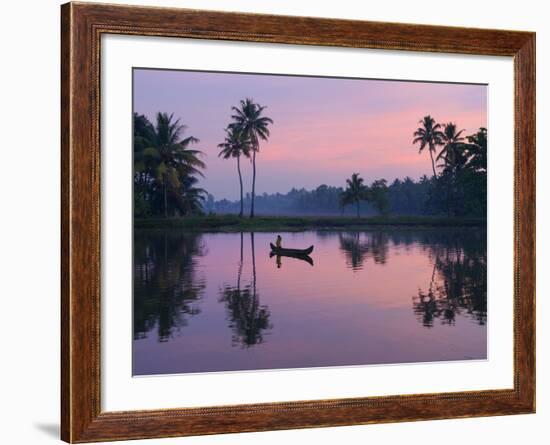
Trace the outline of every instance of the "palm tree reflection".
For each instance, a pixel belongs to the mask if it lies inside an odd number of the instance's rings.
[[[481,231],[445,229],[437,230],[392,232],[383,230],[368,232],[338,232],[339,249],[344,255],[346,267],[356,272],[362,270],[367,260],[381,266],[388,262],[390,246],[410,246],[415,249],[421,249],[430,260],[432,269],[427,281],[412,298],[413,313],[422,325],[429,328],[439,323],[452,327],[460,316],[469,318],[479,325],[485,325],[487,321],[487,273],[486,232]],[[148,338],[153,332],[159,342],[167,342],[200,312],[200,304],[206,290],[206,280],[197,267],[197,259],[207,253],[200,233],[184,233],[177,231],[145,231],[136,232],[134,247],[134,316],[133,331],[134,339]],[[251,266],[250,276],[244,277],[244,235],[240,233],[240,259],[237,266],[235,282],[222,284],[219,291],[219,301],[224,304],[233,344],[248,348],[263,343],[267,334],[273,328],[268,305],[262,305],[257,283],[261,275],[257,271],[254,233],[250,233],[251,256],[248,262]],[[277,265],[281,263],[281,258],[276,258]]]
[[[148,334],[156,328],[158,341],[166,342],[178,331],[189,323],[189,319],[200,313],[199,303],[202,298],[206,284],[205,279],[197,275],[195,257],[205,255],[200,235],[191,233],[153,232],[143,231],[135,235],[134,252],[134,324],[133,331],[135,339],[147,338]]]
[[[352,270],[357,271],[363,269],[363,264],[367,259],[371,259],[377,264],[385,264],[387,259],[389,238],[387,233],[382,231],[374,232],[347,232],[339,233],[340,250],[344,252],[347,264]]]
[[[394,246],[420,245],[434,263],[430,281],[425,288],[420,288],[413,298],[413,311],[420,323],[426,327],[433,327],[436,319],[446,325],[454,325],[459,314],[470,318],[480,325],[487,324],[487,274],[486,251],[486,231],[479,231],[446,229],[414,232],[404,230],[392,232],[381,230],[369,232],[343,232],[338,234],[340,247],[345,256],[347,267],[356,272],[362,270],[366,261],[371,260],[376,264],[382,265],[386,263],[390,244]]]
[[[225,303],[229,322],[229,326],[233,332],[232,339],[233,345],[240,345],[247,348],[264,342],[264,333],[272,328],[270,321],[270,312],[268,306],[260,304],[260,297],[257,290],[257,277],[256,270],[254,233],[250,233],[252,268],[252,281],[241,288],[241,278],[243,266],[243,233],[241,233],[241,255],[237,275],[236,286],[224,285],[220,291],[220,302]]]
[[[442,324],[454,325],[458,314],[463,314],[472,319],[479,325],[485,325],[487,320],[487,282],[486,241],[485,237],[464,237],[464,234],[460,239],[448,233],[444,243],[440,243],[430,248],[433,261],[433,272],[427,291],[419,289],[417,295],[413,296],[413,310],[420,322],[426,327],[433,327],[435,319],[439,319]]]

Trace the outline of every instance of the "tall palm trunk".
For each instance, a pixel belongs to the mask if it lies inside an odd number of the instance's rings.
[[[358,199],[356,202],[356,204],[357,218],[361,217],[360,216],[360,204]]]
[[[255,161],[256,157],[256,146],[255,144],[253,151],[253,162],[252,160],[253,166],[253,171],[252,186],[251,201],[251,205],[250,218],[254,218],[254,213],[255,193],[255,189],[256,169],[256,165]]]
[[[256,278],[257,280],[256,273],[255,250],[255,243],[254,232],[250,232],[251,244],[252,261],[253,279],[253,291],[254,299],[256,296]]]
[[[243,217],[243,187],[242,176],[240,166],[240,156],[237,156],[237,165],[239,178],[240,188],[240,210],[239,217]]]
[[[452,214],[452,197],[453,191],[452,193],[453,183],[454,181],[452,175],[449,183],[448,181],[447,188],[447,213],[448,217],[454,216]]]
[[[237,286],[237,288],[240,292],[240,287],[242,271],[243,267],[243,232],[241,232],[240,235],[240,259],[238,271]]]
[[[163,186],[164,204],[164,213],[165,219],[167,216],[167,190],[166,181],[166,177],[164,176]]]
[[[436,177],[436,173],[434,160],[433,155],[433,151],[431,147],[429,147],[429,149],[431,160],[433,172],[433,176],[434,178]]]

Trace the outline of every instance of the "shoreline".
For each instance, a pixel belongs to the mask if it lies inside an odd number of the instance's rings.
[[[428,228],[443,227],[486,227],[487,222],[486,218],[464,217],[400,216],[345,217],[333,216],[257,216],[253,219],[246,217],[240,218],[235,215],[217,215],[215,216],[201,216],[191,217],[134,219],[133,229],[184,229],[188,231],[230,232],[251,231],[265,232],[278,231],[329,230],[339,229],[358,230],[387,227],[398,228],[414,227],[419,228],[424,227]]]

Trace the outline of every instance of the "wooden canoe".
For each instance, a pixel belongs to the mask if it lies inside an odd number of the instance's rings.
[[[270,243],[271,248],[272,252],[276,253],[276,254],[292,256],[293,255],[300,256],[305,256],[311,254],[314,248],[314,246],[313,245],[306,249],[297,249],[281,248],[277,248],[274,244]]]

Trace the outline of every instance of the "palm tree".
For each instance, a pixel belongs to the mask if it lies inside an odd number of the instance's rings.
[[[381,215],[387,215],[389,210],[389,191],[387,185],[387,181],[384,179],[374,180],[369,189],[369,199],[373,206],[378,210]]]
[[[240,208],[239,217],[243,217],[243,187],[242,176],[240,166],[240,160],[241,154],[248,158],[250,155],[250,139],[247,133],[241,132],[238,128],[229,126],[229,127],[225,129],[226,135],[224,142],[217,145],[221,149],[219,156],[225,159],[233,158],[237,158],[237,166],[240,188]]]
[[[436,146],[442,145],[443,134],[440,129],[441,125],[436,123],[434,119],[429,115],[426,115],[419,123],[423,125],[415,131],[413,135],[415,137],[412,144],[420,143],[419,153],[421,153],[427,146],[430,154],[434,178],[437,176],[436,173],[433,154],[436,150]]]
[[[469,158],[467,166],[478,172],[486,172],[487,168],[487,128],[481,127],[476,133],[467,137],[468,143],[468,150]]]
[[[205,198],[207,194],[206,190],[195,186],[199,180],[195,176],[187,175],[180,180],[181,184],[181,189],[176,190],[174,197],[176,204],[183,215],[190,215],[199,213],[202,211]]]
[[[461,130],[457,132],[457,127],[455,123],[450,122],[445,124],[442,139],[444,146],[435,160],[443,159],[446,167],[450,167],[452,169],[456,168],[460,160],[459,146],[464,142],[464,137],[461,136],[465,130]]]
[[[147,215],[151,211],[150,204],[151,190],[150,190],[153,180],[152,171],[149,164],[143,154],[144,149],[151,145],[151,141],[154,135],[154,127],[147,118],[146,116],[134,112],[133,119],[133,151],[134,173],[134,214],[141,216]]]
[[[173,114],[159,112],[156,117],[157,121],[150,141],[150,145],[143,150],[143,159],[151,165],[155,180],[162,186],[164,216],[168,217],[168,189],[179,190],[185,177],[193,175],[204,176],[200,170],[206,167],[204,162],[199,159],[202,151],[190,149],[190,145],[200,141],[192,136],[180,139],[187,126],[180,124],[180,120],[173,121]]]
[[[231,107],[235,114],[231,116],[234,122],[231,126],[247,136],[250,141],[252,152],[253,176],[252,183],[250,219],[254,217],[255,180],[256,178],[256,154],[259,150],[259,143],[260,139],[266,141],[268,140],[270,134],[268,126],[274,123],[272,119],[262,114],[266,107],[253,102],[249,97],[240,101],[240,107]]]
[[[465,165],[467,160],[465,150],[464,137],[461,136],[464,130],[457,131],[456,124],[450,122],[445,124],[442,139],[444,145],[436,160],[444,159],[444,169],[443,174],[446,176],[444,182],[447,188],[447,211],[450,216],[461,211],[463,200],[464,191],[461,182],[458,177],[460,168]]]
[[[360,218],[360,212],[359,205],[361,200],[366,200],[367,198],[368,188],[363,184],[364,180],[360,177],[358,173],[353,173],[351,177],[346,180],[346,189],[342,192],[341,197],[341,205],[344,206],[355,203],[356,207],[357,217]]]

